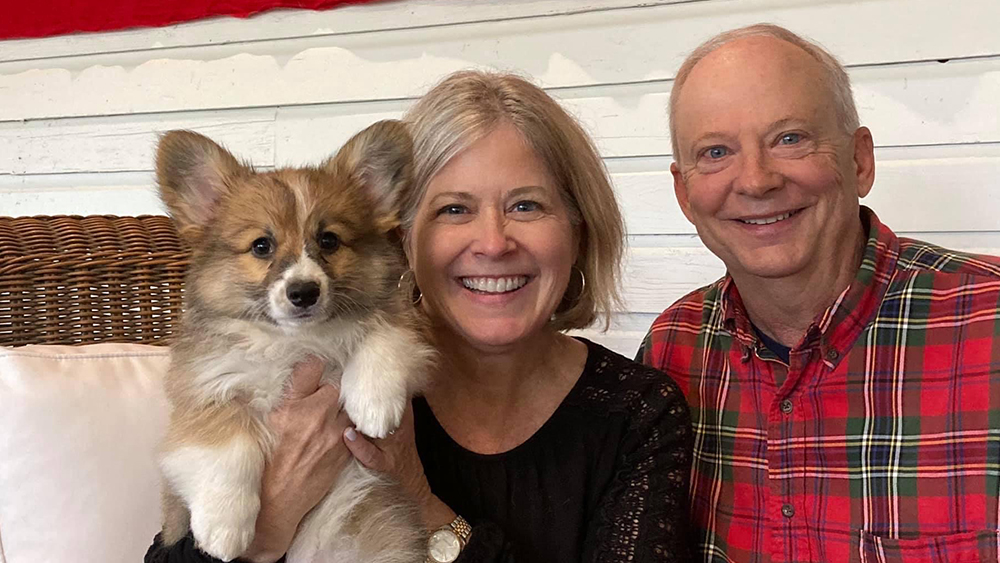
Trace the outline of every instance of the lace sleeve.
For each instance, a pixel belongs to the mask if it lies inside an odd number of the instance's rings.
[[[621,402],[630,414],[629,432],[620,449],[616,477],[602,496],[594,524],[589,533],[586,561],[603,563],[636,562],[687,562],[691,560],[691,536],[689,532],[688,494],[691,447],[690,415],[686,401],[678,386],[666,375],[656,370],[630,362],[621,368],[618,379],[629,384],[619,396],[608,396],[604,400]]]

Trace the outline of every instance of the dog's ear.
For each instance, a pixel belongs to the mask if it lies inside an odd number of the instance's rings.
[[[411,137],[405,125],[397,120],[383,120],[372,125],[353,136],[337,154],[323,163],[323,168],[335,174],[344,173],[351,175],[365,187],[374,202],[377,222],[381,230],[387,233],[399,225],[399,205],[403,191],[409,188],[413,181],[413,147]]]
[[[207,137],[190,131],[174,130],[163,134],[160,138],[156,155],[156,175],[160,197],[177,225],[182,236],[193,242],[198,240],[204,232],[204,228],[214,217],[219,200],[230,188],[233,179],[250,171],[227,151]]]

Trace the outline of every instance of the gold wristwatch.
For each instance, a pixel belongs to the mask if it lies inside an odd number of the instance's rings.
[[[428,540],[428,550],[427,563],[452,563],[457,559],[467,543],[472,531],[471,525],[462,517],[458,515],[450,524],[435,531]]]

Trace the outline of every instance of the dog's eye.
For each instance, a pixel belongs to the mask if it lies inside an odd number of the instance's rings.
[[[268,257],[273,251],[273,244],[269,238],[261,237],[252,241],[250,250],[256,257]]]
[[[318,241],[320,248],[325,251],[331,252],[337,249],[340,244],[340,239],[334,232],[325,232],[320,234]]]

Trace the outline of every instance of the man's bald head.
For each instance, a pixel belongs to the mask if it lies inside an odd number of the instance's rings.
[[[678,160],[679,147],[677,137],[677,107],[684,84],[696,65],[713,52],[733,42],[750,37],[769,37],[789,43],[803,50],[818,63],[820,72],[824,78],[822,82],[833,100],[838,123],[845,134],[852,135],[859,127],[859,120],[852,93],[850,80],[844,68],[834,56],[819,46],[782,27],[771,24],[757,24],[721,33],[701,44],[685,60],[678,71],[672,89],[669,104],[669,120],[674,160]]]

